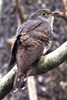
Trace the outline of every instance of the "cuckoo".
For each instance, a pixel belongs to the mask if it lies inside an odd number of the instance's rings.
[[[28,72],[31,68],[33,64],[39,57],[47,52],[51,45],[52,40],[53,28],[53,23],[54,19],[53,15],[51,11],[47,9],[40,9],[36,11],[37,12],[32,13],[30,17],[29,17],[27,21],[20,26],[19,27],[17,30],[16,35],[16,39],[12,47],[12,51],[11,58],[8,69],[9,72],[12,69],[15,64],[17,64],[18,70],[16,74],[15,82],[14,83],[17,88],[21,88],[23,87],[22,83],[23,84]]]

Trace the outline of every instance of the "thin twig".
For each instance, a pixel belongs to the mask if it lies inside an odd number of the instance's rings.
[[[19,19],[21,24],[26,20],[24,14],[25,16],[25,12],[22,0],[16,0],[16,8],[18,12]]]
[[[38,100],[37,97],[37,93],[36,84],[35,77],[33,76],[29,76],[27,79],[27,83],[29,96],[29,100]]]

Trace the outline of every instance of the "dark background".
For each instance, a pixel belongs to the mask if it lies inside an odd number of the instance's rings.
[[[40,76],[37,76],[35,77],[36,81],[37,88],[38,100],[67,100],[67,85],[64,84],[65,83],[67,84],[67,61],[65,61],[65,62],[53,70],[48,72],[49,73],[44,74]],[[0,8],[0,79],[7,73],[7,69],[10,57],[10,49],[7,45],[7,40],[13,36],[15,35],[17,27],[17,18],[18,12],[15,10],[12,12],[14,6],[13,1],[14,3],[14,0],[0,0],[1,1],[2,1],[2,4]],[[62,0],[23,0],[23,2],[25,13],[25,14],[28,18],[30,14],[38,9],[43,8],[47,8],[53,11],[59,9],[61,11],[63,11],[63,4]],[[54,30],[53,41],[52,50],[56,49],[58,47],[67,40],[67,23],[61,18],[55,18],[54,23]],[[22,92],[18,92],[14,94],[14,93],[11,92],[10,95],[6,96],[3,100],[29,100],[28,95],[28,91],[26,88],[26,90]]]

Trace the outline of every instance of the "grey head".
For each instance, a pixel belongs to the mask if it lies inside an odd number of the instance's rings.
[[[36,11],[37,12],[32,13],[28,20],[39,20],[46,21],[50,24],[51,28],[53,28],[53,24],[54,18],[53,14],[50,10],[46,9],[40,9]]]
[[[14,37],[17,37],[26,26],[32,27],[30,26],[33,25],[33,22],[37,22],[38,19],[38,23],[40,20],[40,22],[44,22],[46,24],[45,22],[48,22],[51,27],[52,31],[53,29],[53,25],[54,17],[54,13],[47,9],[40,9],[36,11],[31,14],[27,21],[23,24],[19,26],[16,32],[16,36]]]

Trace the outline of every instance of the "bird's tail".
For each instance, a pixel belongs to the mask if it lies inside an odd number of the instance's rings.
[[[18,92],[16,91],[21,90],[25,89],[26,85],[26,76],[22,75],[18,72],[17,71],[16,75],[13,88],[13,92]]]

